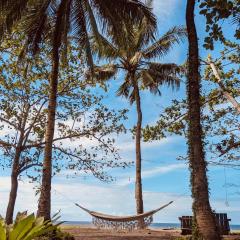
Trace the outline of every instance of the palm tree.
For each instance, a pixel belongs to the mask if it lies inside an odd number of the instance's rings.
[[[105,81],[111,78],[121,69],[125,71],[125,78],[122,84],[117,91],[117,96],[123,96],[129,100],[131,104],[135,103],[137,111],[137,124],[135,129],[136,159],[136,182],[135,189],[136,209],[138,214],[143,213],[142,181],[141,176],[141,139],[142,117],[140,90],[144,89],[149,90],[154,94],[160,93],[159,88],[161,85],[166,84],[174,88],[179,86],[179,82],[178,73],[180,73],[180,67],[172,63],[164,64],[151,61],[152,59],[166,55],[175,43],[179,43],[182,38],[186,36],[186,32],[184,28],[180,27],[174,27],[167,32],[160,38],[156,42],[152,32],[148,31],[149,21],[145,18],[135,24],[125,20],[121,30],[119,27],[119,33],[123,36],[120,38],[116,38],[115,35],[110,34],[109,39],[102,37],[96,41],[93,40],[93,49],[100,58],[108,59],[110,61],[115,61],[115,63],[111,63],[101,66],[95,66],[94,77],[99,81]]]
[[[103,30],[110,30],[118,39],[118,27],[121,26],[123,19],[127,19],[135,23],[139,21],[145,16],[149,22],[149,30],[153,31],[156,27],[156,21],[149,8],[148,8],[138,0],[120,0],[116,1],[108,0],[62,0],[58,1],[52,0],[2,0],[0,4],[0,36],[7,31],[12,31],[16,25],[20,23],[20,27],[26,33],[27,39],[26,45],[29,46],[33,53],[37,52],[39,43],[46,39],[51,39],[52,45],[52,69],[49,84],[48,121],[47,119],[45,141],[45,147],[43,165],[42,182],[40,198],[38,206],[38,216],[42,216],[46,219],[50,219],[51,207],[51,188],[52,166],[52,145],[54,133],[56,108],[57,104],[58,73],[59,69],[60,53],[61,49],[66,50],[67,41],[69,36],[73,36],[76,40],[76,44],[80,44],[85,51],[89,65],[93,67],[89,38],[89,30],[98,38],[98,25],[102,25]],[[99,21],[96,22],[95,17],[97,14]],[[65,50],[62,55],[66,54]]]
[[[196,221],[197,229],[203,239],[214,240],[221,240],[217,227],[214,215],[209,202],[209,195],[208,182],[206,174],[207,167],[204,154],[203,145],[203,138],[201,122],[200,95],[200,83],[199,64],[198,41],[194,18],[194,14],[195,0],[188,0],[187,3],[186,14],[186,18],[188,37],[189,44],[188,77],[187,87],[188,97],[188,105],[189,131],[188,135],[189,155],[189,162],[191,173],[191,180],[193,203],[193,210]]]

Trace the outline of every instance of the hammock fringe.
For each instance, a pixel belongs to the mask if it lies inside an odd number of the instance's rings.
[[[97,228],[102,229],[110,229],[116,231],[124,230],[129,231],[134,231],[132,230],[147,228],[153,221],[153,215],[159,211],[167,207],[168,206],[174,202],[172,201],[167,204],[159,208],[142,214],[130,216],[125,216],[121,217],[117,216],[109,215],[92,211],[89,210],[76,203],[74,204],[92,216],[92,222]]]

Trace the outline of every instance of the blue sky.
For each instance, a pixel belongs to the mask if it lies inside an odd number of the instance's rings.
[[[172,136],[162,140],[149,143],[143,143],[142,149],[143,167],[143,184],[144,206],[145,210],[154,209],[174,199],[173,204],[156,215],[154,219],[155,222],[178,222],[178,216],[191,214],[191,195],[189,185],[189,175],[188,166],[183,162],[176,159],[180,155],[186,155],[187,148],[186,141],[183,137],[176,136]],[[80,176],[73,178],[66,178],[68,172],[64,171],[53,178],[52,209],[53,213],[61,209],[61,215],[63,220],[90,220],[90,217],[72,204],[71,201],[76,202],[86,207],[96,211],[100,211],[111,214],[124,215],[135,213],[134,185],[134,167],[124,170],[114,170],[110,172],[117,180],[110,184],[104,184],[89,176],[86,177]],[[218,212],[227,212],[232,219],[232,223],[239,223],[237,219],[240,213],[239,200],[239,195],[236,194],[237,188],[228,188],[229,207],[225,203],[225,198],[226,190],[223,186],[225,182],[224,169],[221,167],[210,167],[208,173],[211,192],[211,203],[214,209]],[[154,12],[158,16],[159,28],[159,34],[166,32],[169,28],[175,25],[185,25],[185,7],[186,1],[172,0],[165,1],[161,0],[154,0]],[[175,97],[180,99],[185,96],[185,87],[183,84],[178,92],[173,92],[169,89],[163,88],[161,97],[157,97],[145,92],[141,93],[143,110],[143,120],[144,124],[154,123],[158,118],[160,111],[172,101]],[[125,99],[117,98],[114,93],[122,77],[120,73],[118,78],[110,83],[110,91],[106,96],[105,102],[111,107],[118,108],[129,108],[129,118],[126,125],[129,129],[135,124],[136,120],[135,107],[129,105]],[[36,211],[37,203],[37,198],[31,184],[27,181],[23,179],[20,183],[16,209],[20,211],[27,209],[30,211]],[[135,159],[134,148],[134,142],[130,133],[117,137],[117,142],[122,159],[132,161]],[[4,215],[8,196],[10,179],[8,171],[0,171],[0,214]],[[168,62],[182,63],[186,60],[187,50],[187,43],[175,46],[171,52],[161,61]],[[240,185],[239,171],[230,169],[226,169],[227,182],[233,182]],[[204,19],[197,14],[197,26],[200,40],[200,44],[203,42],[205,31]],[[201,47],[200,52],[203,58],[207,56],[208,52]],[[216,53],[220,48],[222,46],[217,46]]]

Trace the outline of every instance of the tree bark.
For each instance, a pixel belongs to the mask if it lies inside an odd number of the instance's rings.
[[[24,130],[26,125],[28,113],[29,113],[29,106],[27,106],[24,118],[23,119],[22,125],[20,128],[20,134],[14,157],[12,166],[11,181],[11,189],[10,191],[8,204],[6,214],[5,220],[8,225],[11,224],[12,224],[15,205],[17,196],[18,186],[18,177],[20,172],[19,171],[20,166],[19,166],[21,154],[22,152],[22,146],[24,139]]]
[[[134,88],[135,99],[136,103],[137,115],[137,121],[135,142],[136,146],[136,173],[135,192],[136,206],[137,214],[142,214],[144,210],[143,207],[142,185],[141,168],[141,137],[142,119],[141,102],[138,85],[135,78],[135,74],[133,72],[132,77],[132,81]]]
[[[55,119],[57,104],[58,83],[59,63],[59,50],[61,43],[61,39],[62,35],[61,31],[61,27],[63,15],[67,1],[68,0],[62,0],[57,11],[57,17],[54,30],[53,37],[52,62],[52,70],[49,87],[50,88],[49,93],[48,114],[48,118],[45,135],[45,144],[43,165],[42,176],[42,181],[40,197],[38,205],[38,210],[37,215],[44,217],[45,220],[50,220],[51,216],[51,191],[52,169],[52,147],[54,135],[55,125]]]
[[[13,220],[13,217],[15,205],[17,196],[18,184],[18,173],[16,171],[16,167],[14,167],[13,168],[11,176],[11,188],[9,198],[6,214],[6,218],[5,219],[7,225],[12,224]],[[16,164],[14,165],[16,166]]]
[[[216,223],[215,217],[212,211],[209,201],[209,196],[208,181],[206,173],[207,169],[207,165],[205,160],[203,144],[203,135],[201,123],[200,94],[200,86],[199,63],[198,40],[194,17],[195,0],[187,0],[186,17],[189,46],[189,60],[187,89],[188,95],[189,132],[188,134],[189,156],[189,165],[191,173],[191,179],[193,203],[193,210],[196,221],[197,229],[198,232],[203,239],[210,240],[217,240],[221,239]]]
[[[55,47],[53,50],[53,62],[51,78],[50,82],[50,86],[48,110],[48,120],[46,128],[45,139],[44,159],[43,164],[42,177],[42,181],[40,197],[38,207],[38,211],[37,216],[43,216],[45,220],[49,220],[51,216],[51,190],[52,168],[52,147],[54,134],[55,124],[55,119],[57,103],[57,92],[58,80],[59,58],[59,50]]]

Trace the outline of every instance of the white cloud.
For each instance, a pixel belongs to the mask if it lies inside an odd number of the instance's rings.
[[[78,183],[70,181],[68,184],[66,179],[65,183],[61,183],[53,184],[52,191],[52,212],[54,213],[61,209],[61,215],[63,220],[90,220],[90,216],[86,213],[76,207],[72,202],[76,202],[92,210],[103,212],[114,215],[126,215],[135,214],[135,210],[134,191],[130,190],[126,187],[112,186],[101,186]],[[32,189],[32,185],[28,183],[20,183],[16,207],[17,211],[23,211],[27,209],[31,212],[36,211],[37,207],[37,200]],[[175,199],[177,196],[170,193],[150,192],[144,192],[145,211],[157,208]],[[180,213],[180,209],[177,208],[175,203],[164,210],[158,213],[155,218],[155,221],[168,222],[177,222],[177,217]],[[8,197],[10,178],[0,177],[1,187],[0,212],[4,217],[4,214]],[[186,201],[191,205],[191,199],[188,198],[184,200],[185,203],[181,209],[185,214],[188,211]]]
[[[19,181],[19,188],[16,206],[17,211],[24,211],[27,209],[30,213],[35,211],[36,210],[38,198],[35,196],[35,192],[33,189],[34,185],[29,183],[26,181]],[[0,177],[0,196],[1,194],[0,203],[0,215],[5,216],[5,213],[7,205],[9,195],[10,187],[10,177]]]
[[[161,22],[168,18],[169,21],[169,17],[174,14],[174,10],[178,8],[179,4],[180,1],[176,0],[166,0],[168,1],[160,0],[154,0],[153,3],[153,11],[160,20]]]
[[[176,138],[174,137],[169,137],[158,141],[146,142],[142,142],[141,144],[142,150],[152,149],[153,148],[157,148],[164,145],[169,144],[176,140]],[[122,139],[117,141],[118,144],[117,145],[120,150],[124,152],[129,151],[131,151],[135,149],[135,140],[133,139],[129,140],[130,136],[128,134],[128,136],[126,135],[127,138],[122,138]]]
[[[162,166],[152,168],[152,169],[142,171],[142,179],[150,178],[159,175],[164,174],[175,171],[181,169],[186,169],[186,165],[184,164],[172,164],[168,165]],[[131,174],[124,174],[122,178],[121,176],[119,181],[117,181],[117,185],[121,186],[125,186],[131,184],[135,182],[135,173],[132,172]],[[128,176],[128,179],[125,178]]]
[[[114,215],[128,215],[135,214],[135,208],[134,191],[125,186],[103,185],[93,185],[80,183],[75,179],[65,179],[63,178],[61,183],[54,183],[52,187],[52,212],[54,213],[61,209],[61,215],[63,220],[80,221],[91,220],[90,216],[74,205],[74,201],[92,210],[106,213]],[[158,213],[154,217],[154,222],[178,222],[178,217],[182,215],[187,215],[191,214],[191,205],[192,201],[190,196],[165,192],[159,192],[143,191],[145,211],[157,208],[171,201],[174,201],[174,203]],[[28,183],[21,182],[19,186],[19,192],[16,207],[16,211],[23,211],[27,209],[31,212],[36,211],[38,198],[34,194],[33,185]],[[228,212],[231,219],[232,217],[232,223],[236,222],[240,212],[240,208],[237,201],[231,201],[230,207],[224,206],[224,201],[215,200],[212,205],[219,212]],[[0,177],[0,192],[1,196],[0,201],[0,214],[4,215],[7,201],[10,181],[10,177]]]

